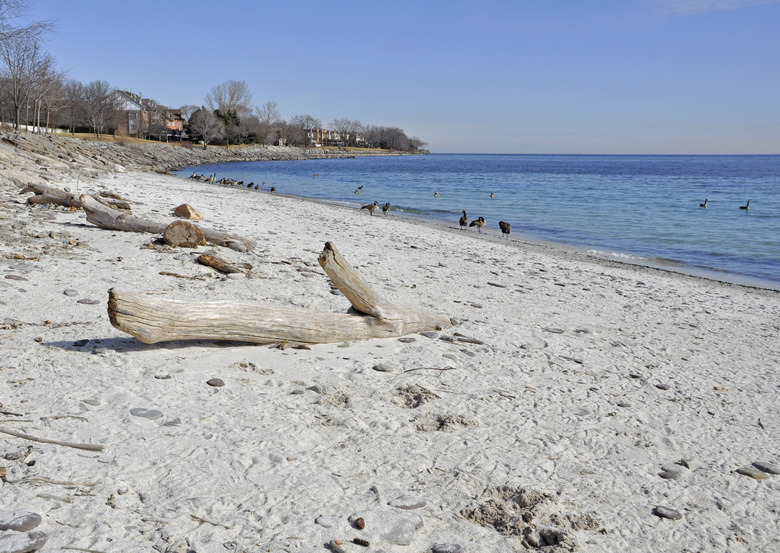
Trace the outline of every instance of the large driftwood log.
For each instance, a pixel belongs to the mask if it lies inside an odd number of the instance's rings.
[[[320,313],[303,310],[228,301],[208,302],[188,302],[155,298],[136,293],[109,290],[108,314],[112,325],[146,343],[176,340],[225,340],[265,344],[283,342],[298,344],[330,343],[400,336],[428,330],[440,330],[452,326],[449,317],[431,312],[396,307],[378,295],[346,261],[329,241],[319,258],[319,262],[333,282],[351,302],[353,308],[347,313]]]
[[[169,223],[146,220],[112,208],[101,203],[91,196],[83,194],[79,199],[87,216],[87,221],[105,229],[123,231],[162,234]],[[253,240],[212,230],[201,228],[207,242],[217,245],[225,246],[235,250],[245,252],[253,249],[256,244]]]

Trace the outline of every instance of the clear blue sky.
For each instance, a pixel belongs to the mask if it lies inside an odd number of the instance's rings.
[[[327,124],[337,118],[356,119],[366,124],[397,126],[427,142],[433,152],[558,153],[780,153],[780,0],[440,0],[349,1],[169,0],[120,2],[103,0],[32,0],[34,17],[55,20],[57,27],[47,47],[69,77],[85,83],[99,79],[173,107],[202,103],[211,87],[231,79],[247,81],[256,106],[274,100],[285,118],[308,113]]]

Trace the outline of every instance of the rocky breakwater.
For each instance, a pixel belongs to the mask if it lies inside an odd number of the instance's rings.
[[[91,179],[107,173],[134,171],[147,171],[163,173],[180,168],[209,163],[218,163],[234,161],[260,161],[355,157],[359,155],[399,155],[399,152],[384,152],[380,154],[374,151],[363,154],[335,149],[305,149],[293,147],[265,146],[234,147],[230,148],[211,146],[206,149],[198,146],[187,147],[179,144],[159,143],[138,144],[114,142],[96,142],[53,135],[42,135],[24,132],[0,131],[0,184],[12,184],[21,187],[31,184],[56,184],[66,180]]]

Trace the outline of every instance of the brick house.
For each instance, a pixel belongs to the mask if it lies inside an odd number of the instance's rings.
[[[172,110],[153,101],[128,91],[117,90],[114,94],[113,104],[116,116],[116,133],[141,138],[155,138],[168,141],[171,137],[177,140],[181,139],[183,132],[184,120],[179,109]]]

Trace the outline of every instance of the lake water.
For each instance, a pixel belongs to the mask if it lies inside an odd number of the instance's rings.
[[[195,171],[259,184],[265,181],[258,194],[274,186],[277,192],[349,205],[390,202],[393,212],[413,217],[450,223],[455,227],[463,209],[472,220],[482,215],[487,221],[486,231],[498,232],[499,219],[512,223],[512,236],[545,240],[583,248],[603,255],[772,288],[780,288],[780,156],[638,156],[436,154],[425,156],[380,157],[272,162],[241,162],[206,165],[176,172],[185,177]],[[750,200],[749,210],[739,209]]]

